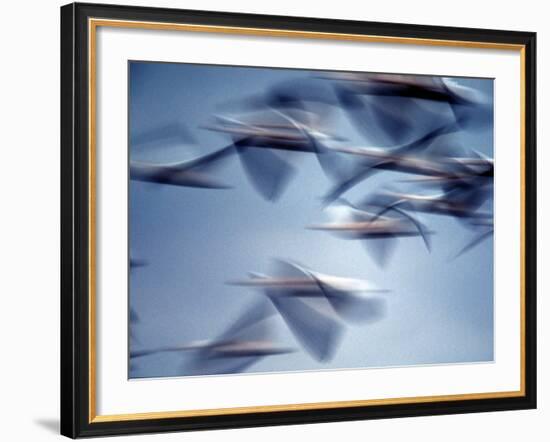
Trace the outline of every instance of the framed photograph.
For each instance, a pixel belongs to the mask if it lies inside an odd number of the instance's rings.
[[[61,434],[71,437],[225,428],[536,408],[536,297],[535,33],[89,4],[72,4],[61,7]]]

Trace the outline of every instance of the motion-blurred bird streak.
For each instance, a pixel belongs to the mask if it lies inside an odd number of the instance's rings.
[[[466,86],[460,86],[455,82],[444,77],[375,73],[351,73],[334,73],[327,77],[332,80],[350,84],[357,93],[380,96],[397,96],[435,101],[447,102],[454,105],[476,105],[484,102],[481,95],[473,89]]]
[[[231,145],[195,159],[180,162],[165,164],[149,163],[133,161],[130,162],[130,180],[149,182],[153,183],[186,187],[222,189],[231,187],[215,179],[212,172],[217,167],[234,152],[234,147],[232,143]]]
[[[305,79],[295,80],[288,80],[277,83],[262,93],[256,94],[250,97],[246,97],[230,104],[222,107],[240,111],[258,113],[268,110],[282,112],[297,119],[302,123],[309,126],[326,127],[333,113],[338,109],[339,103],[331,87],[325,81],[317,80],[313,76]]]
[[[209,124],[202,126],[205,129],[212,131],[224,133],[238,139],[243,139],[250,140],[251,144],[258,144],[253,147],[302,152],[314,152],[309,139],[293,122],[298,120],[295,116],[291,116],[277,110],[271,109],[271,118],[276,117],[279,121],[275,122],[271,121],[263,121],[256,116],[256,120],[245,119],[245,117],[217,116],[216,123]],[[338,136],[324,132],[313,126],[299,123],[308,129],[311,134],[317,138],[325,140],[342,140]]]
[[[477,235],[461,249],[454,255],[453,260],[458,258],[482,243],[493,235],[493,229],[489,229]]]
[[[134,346],[135,344],[139,344],[140,341],[137,335],[137,326],[141,319],[139,314],[136,309],[131,305],[134,303],[130,303],[128,315],[128,319],[129,323],[128,327],[129,331],[129,345]],[[130,256],[129,259],[129,270],[131,274],[135,270],[133,269],[144,267],[148,265],[148,261]]]
[[[336,147],[334,150],[371,159],[375,163],[370,167],[374,168],[387,170],[411,174],[438,177],[442,177],[462,174],[463,177],[474,176],[479,176],[484,175],[489,177],[492,172],[492,166],[486,162],[479,161],[475,158],[432,158],[411,154],[402,154],[390,152],[379,151],[372,149],[345,147]],[[482,170],[473,170],[476,165],[478,169],[486,165]]]
[[[378,215],[357,207],[352,206],[349,202],[342,200],[326,209],[333,218],[327,223],[308,226],[307,229],[326,231],[345,239],[358,240],[364,241],[365,248],[379,266],[385,266],[399,238],[420,236],[423,240],[427,250],[431,250],[430,237],[434,232],[428,230],[421,222],[411,215],[395,207],[393,209],[397,216]]]
[[[330,150],[342,153],[355,155],[364,159],[357,164],[353,173],[335,184],[324,197],[323,201],[328,204],[339,198],[349,190],[381,170],[388,170],[419,173],[442,173],[442,167],[434,161],[420,159],[417,154],[428,147],[433,140],[440,136],[456,131],[458,127],[454,126],[441,126],[423,135],[417,139],[405,145],[391,148],[364,147],[360,148],[344,147],[334,147]]]
[[[452,260],[456,259],[473,249],[482,243],[489,238],[494,234],[494,225],[493,216],[491,215],[484,218],[477,218],[470,220],[470,224],[472,228],[476,230],[476,233],[471,240],[464,245],[452,258]]]
[[[472,88],[461,86],[452,80],[441,77],[367,73],[337,73],[325,76],[333,82],[343,108],[357,128],[368,136],[378,128],[389,139],[394,143],[403,142],[419,124],[420,117],[426,121],[438,119],[448,123],[457,122],[464,128],[479,125],[487,125],[492,114],[492,108],[485,98]],[[437,108],[429,109],[428,103],[443,103],[449,106],[453,117],[444,119],[444,114]]]
[[[129,262],[130,269],[132,270],[136,268],[139,268],[144,267],[148,265],[148,263],[146,260],[130,257]]]
[[[253,304],[248,308],[223,332],[216,338],[211,340],[191,342],[180,346],[167,346],[149,349],[134,350],[130,354],[130,358],[134,359],[161,353],[181,353],[187,361],[182,368],[182,375],[207,374],[219,374],[240,373],[263,358],[269,356],[291,353],[293,349],[277,345],[269,338],[270,328],[265,321],[276,313],[264,299]]]
[[[217,116],[218,123],[204,126],[207,129],[225,133],[233,139],[233,143],[241,161],[243,168],[253,186],[267,200],[276,201],[282,194],[295,172],[295,168],[287,155],[280,155],[284,152],[316,153],[315,145],[311,143],[311,136],[329,140],[333,137],[309,126],[306,133],[302,125],[297,123],[295,119],[275,109],[270,109],[270,118],[276,118],[276,122],[270,121],[246,121],[241,118]]]
[[[343,330],[343,321],[359,322],[379,319],[385,313],[383,300],[373,295],[387,292],[366,281],[332,276],[315,272],[299,264],[280,260],[274,262],[273,276],[253,273],[248,280],[228,282],[230,284],[261,289],[277,309],[296,338],[310,355],[320,361],[329,360],[333,356]]]
[[[409,173],[415,173],[421,176],[410,179],[400,181],[419,184],[428,187],[440,187],[442,191],[449,192],[455,189],[460,188],[464,189],[475,187],[492,187],[494,175],[494,160],[474,151],[474,156],[470,157],[442,157],[431,159],[432,164],[424,172],[420,169],[416,171],[412,170]]]
[[[386,201],[390,200],[391,202],[387,204],[379,204],[382,209],[378,211],[373,219],[376,219],[391,210],[399,208],[405,211],[412,211],[437,215],[450,216],[455,218],[468,220],[478,218],[487,218],[492,216],[492,214],[478,209],[481,205],[488,197],[489,191],[472,188],[467,190],[459,189],[455,189],[449,192],[428,195],[408,193],[390,192],[383,195]]]

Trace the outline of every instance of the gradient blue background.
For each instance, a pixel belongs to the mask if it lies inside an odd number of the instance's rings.
[[[385,268],[378,268],[359,241],[346,241],[323,232],[307,230],[303,227],[328,220],[318,199],[331,185],[313,155],[288,153],[294,159],[298,172],[277,204],[263,200],[250,184],[236,158],[220,169],[219,178],[235,187],[227,190],[195,189],[129,181],[129,245],[131,256],[148,261],[147,267],[135,269],[130,275],[130,306],[138,312],[141,321],[133,325],[131,346],[136,349],[185,344],[191,341],[214,338],[233,322],[248,304],[263,294],[246,288],[226,285],[225,281],[245,278],[248,271],[269,273],[270,257],[294,259],[322,273],[370,280],[391,292],[386,294],[388,315],[377,323],[348,327],[333,360],[327,363],[317,362],[304,352],[268,357],[249,368],[251,372],[287,371],[493,361],[493,238],[456,260],[449,260],[475,234],[451,218],[425,215],[420,218],[434,231],[432,252],[428,254],[420,238],[401,239],[394,255]],[[196,144],[130,145],[130,159],[163,162],[180,161],[213,151],[228,144],[227,136],[199,128],[210,121],[213,114],[223,113],[222,104],[258,93],[283,80],[302,78],[320,82],[316,71],[141,62],[129,62],[130,139],[137,134],[177,120],[184,122],[196,139]],[[130,377],[158,377],[179,375],[185,355],[165,353],[142,358],[131,368]],[[491,126],[485,130],[459,134],[455,139],[457,143],[493,156],[493,133]],[[384,171],[346,194],[351,201],[408,176]],[[274,317],[275,339],[283,345],[300,348],[281,319]],[[492,100],[493,81],[489,79],[455,79],[458,83],[475,88]],[[366,143],[342,117],[337,122],[337,131],[356,145]]]

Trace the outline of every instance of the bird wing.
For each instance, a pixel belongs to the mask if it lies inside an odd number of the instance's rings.
[[[258,327],[254,330],[251,330],[254,326],[265,325],[265,320],[274,315],[275,312],[269,302],[265,299],[261,298],[244,310],[242,314],[218,337],[217,341],[223,341],[233,339],[242,339],[252,331],[255,339],[266,336],[268,330],[264,327]]]
[[[395,250],[397,243],[397,236],[390,235],[380,238],[374,238],[364,239],[363,244],[365,249],[373,259],[378,266],[383,267],[388,263],[390,258],[393,254]]]
[[[149,162],[131,161],[130,166],[130,176],[147,175],[165,180],[178,174],[192,169],[206,172],[208,167],[214,167],[218,165],[220,160],[230,155],[234,150],[233,143],[231,145],[195,159],[172,163],[159,164]]]
[[[203,171],[205,168],[209,168],[216,167],[220,164],[220,160],[226,159],[230,156],[235,153],[235,147],[233,143],[232,144],[208,154],[192,160],[188,161],[184,163],[180,163],[179,168],[183,167],[186,169],[199,169]]]
[[[293,293],[292,296],[283,297],[281,296],[271,296],[270,298],[293,334],[307,352],[318,361],[326,361],[332,358],[342,332],[342,328],[338,319],[327,306],[327,302],[324,298],[308,299],[301,298],[298,293]]]
[[[291,178],[295,172],[295,168],[289,163],[275,153],[268,149],[257,149],[246,147],[244,141],[236,142],[239,154],[239,158],[247,176],[252,184],[261,195],[267,200],[274,201],[278,199],[286,187]]]
[[[272,274],[276,277],[287,278],[311,278],[311,275],[308,269],[304,266],[298,263],[286,260],[280,259],[272,259],[271,270]]]
[[[481,243],[492,235],[493,235],[493,229],[490,229],[475,237],[461,249],[460,249],[458,253],[456,253],[452,259],[456,259],[462,255],[469,251]]]
[[[434,129],[419,137],[411,142],[399,147],[393,149],[390,151],[394,154],[411,154],[422,150],[428,147],[432,141],[434,141],[437,137],[455,132],[461,129],[457,123],[446,123]]]
[[[336,289],[329,283],[325,282],[322,277],[314,272],[312,274],[326,298],[336,313],[343,319],[350,322],[370,322],[379,319],[385,314],[386,304],[384,300],[379,298],[365,298],[353,292]]]
[[[379,171],[378,167],[389,162],[388,160],[384,160],[370,165],[364,165],[361,167],[353,174],[346,179],[337,183],[323,197],[323,201],[325,204],[329,204],[342,196],[346,192],[361,182]]]

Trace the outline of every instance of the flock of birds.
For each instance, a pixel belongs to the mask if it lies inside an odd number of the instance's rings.
[[[218,178],[217,167],[236,156],[252,186],[265,200],[274,201],[280,198],[293,176],[297,157],[288,154],[295,151],[314,156],[330,182],[329,190],[321,198],[323,207],[330,215],[330,221],[307,226],[345,239],[361,241],[379,266],[386,264],[399,238],[420,237],[429,252],[433,232],[418,219],[420,213],[454,218],[473,231],[472,238],[452,257],[456,259],[493,235],[493,213],[486,208],[493,194],[494,160],[473,149],[458,148],[451,136],[462,131],[488,128],[492,120],[492,103],[477,91],[446,78],[403,75],[359,73],[326,73],[316,77],[317,81],[293,80],[277,84],[265,93],[238,101],[242,116],[229,113],[218,115],[202,128],[223,134],[229,139],[226,146],[211,153],[188,161],[166,164],[130,161],[130,179],[166,185],[218,189],[231,187]],[[317,361],[328,361],[334,356],[344,325],[379,320],[385,313],[384,291],[367,281],[322,274],[290,260],[274,260],[272,275],[250,273],[249,278],[227,283],[260,291],[263,295],[226,330],[213,340],[148,349],[130,348],[130,363],[135,364],[141,358],[165,352],[175,352],[193,356],[182,371],[183,375],[239,373],[266,356],[289,353],[295,349],[279,346],[270,339],[269,318],[279,315],[302,348]],[[371,189],[359,202],[351,203],[345,195],[382,171],[398,172],[407,177],[397,183],[414,191]],[[352,146],[345,138],[328,131],[336,113],[367,140],[377,139],[382,147]],[[188,132],[182,124],[174,123],[142,134],[131,142],[137,143],[176,137],[188,142]],[[130,309],[130,323],[139,322],[137,311]],[[131,258],[130,270],[147,264]]]

